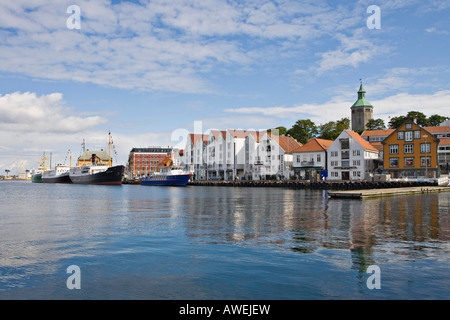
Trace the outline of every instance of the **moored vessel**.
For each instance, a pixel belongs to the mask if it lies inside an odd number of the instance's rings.
[[[108,144],[109,152],[107,153],[103,150],[92,151],[84,150],[85,143],[83,141],[83,154],[78,158],[77,167],[71,168],[69,172],[69,176],[72,183],[77,184],[90,184],[113,185],[121,185],[122,183],[125,167],[121,165],[112,166],[111,149],[112,142],[111,141],[111,134],[109,131],[109,140]]]
[[[34,183],[41,183],[43,182],[42,179],[43,174],[46,170],[46,162],[47,158],[45,156],[45,152],[44,152],[42,157],[41,162],[37,163],[39,164],[39,168],[37,169],[33,169],[31,173],[31,182]]]
[[[72,182],[69,176],[70,166],[64,165],[58,165],[53,168],[54,169],[47,170],[42,173],[42,178],[41,178],[43,183],[72,183]]]
[[[158,186],[186,186],[189,180],[192,176],[192,174],[185,172],[181,166],[170,166],[168,167],[162,168],[160,172],[157,172],[150,175],[141,179],[141,185]]]

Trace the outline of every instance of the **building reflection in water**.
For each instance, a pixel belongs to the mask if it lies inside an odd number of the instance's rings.
[[[187,236],[200,242],[215,243],[247,243],[280,246],[299,253],[313,253],[319,250],[328,250],[342,249],[350,251],[352,267],[361,275],[366,272],[368,266],[376,263],[375,252],[393,254],[401,259],[416,258],[420,255],[437,254],[437,252],[426,250],[433,247],[433,242],[444,242],[450,240],[449,193],[376,198],[363,200],[349,199],[328,199],[326,191],[300,190],[291,190],[272,188],[240,188],[218,187],[209,189],[201,197],[195,196],[188,200],[184,222]]]

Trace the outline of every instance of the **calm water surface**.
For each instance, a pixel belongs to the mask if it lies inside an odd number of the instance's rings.
[[[390,197],[365,200],[329,200],[325,191],[279,189],[275,188],[189,187],[154,187],[135,185],[111,186],[95,186],[40,184],[22,181],[2,181],[0,187],[0,299],[284,299],[450,299],[450,193]],[[69,265],[78,265],[81,271],[81,290],[69,290],[65,282],[70,275],[66,271]],[[366,283],[370,275],[366,271],[370,265],[377,265],[381,272],[381,289],[369,290]]]

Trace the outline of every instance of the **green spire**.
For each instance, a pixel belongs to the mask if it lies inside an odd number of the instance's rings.
[[[366,92],[363,87],[362,82],[361,83],[358,93],[358,100],[352,105],[352,109],[354,107],[363,107],[367,106],[369,107],[373,107],[370,102],[366,100],[365,95]]]

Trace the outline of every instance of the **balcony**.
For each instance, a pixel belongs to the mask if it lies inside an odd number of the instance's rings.
[[[301,167],[310,167],[315,165],[315,161],[303,161],[299,164],[301,164]]]

